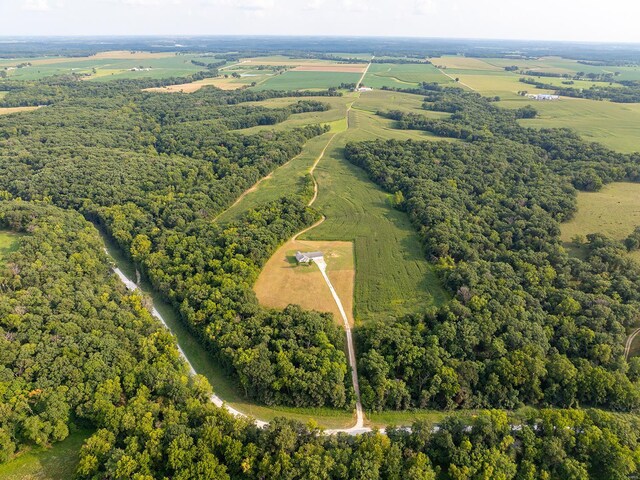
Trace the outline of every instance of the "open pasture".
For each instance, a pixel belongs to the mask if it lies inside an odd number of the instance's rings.
[[[501,67],[487,63],[482,59],[457,55],[458,56],[446,56],[430,58],[429,60],[436,66],[448,69],[479,70],[498,71],[503,70]]]
[[[31,111],[35,110],[42,107],[35,106],[32,106],[28,107],[0,107],[0,115],[7,115],[9,114],[22,112]]]
[[[567,127],[573,129],[587,140],[599,142],[614,150],[628,153],[640,151],[640,104],[627,104],[562,97],[559,101],[538,102],[522,97],[513,97],[499,103],[502,107],[515,108],[530,104],[534,106],[539,112],[538,117],[519,121],[522,125],[537,128],[554,128]]]
[[[332,313],[336,322],[342,326],[342,318],[329,289],[317,265],[297,265],[295,258],[296,252],[322,251],[327,265],[327,274],[341,301],[351,324],[353,324],[354,266],[353,246],[352,242],[336,241],[311,241],[291,240],[281,247],[268,261],[254,286],[254,290],[261,304],[269,307],[282,308],[290,304],[297,304],[306,309]]]
[[[351,126],[328,150],[323,160],[319,163],[315,173],[319,186],[319,195],[314,207],[319,209],[326,217],[325,222],[303,235],[300,239],[322,241],[354,241],[356,264],[355,297],[355,322],[386,318],[420,310],[427,305],[444,301],[447,297],[439,283],[432,266],[427,262],[418,237],[406,214],[395,209],[390,205],[389,195],[370,181],[365,172],[345,160],[343,154],[344,145],[350,138]],[[359,131],[354,125],[353,132]]]
[[[578,192],[578,211],[575,218],[562,224],[562,232],[561,237],[563,241],[570,242],[575,235],[586,235],[590,233],[602,233],[615,239],[622,240],[628,236],[636,227],[640,226],[640,183],[630,183],[623,182],[605,185],[599,192]]]
[[[292,69],[292,71],[306,71],[311,72],[315,71],[322,72],[332,72],[355,73],[363,73],[367,65],[361,64],[330,64],[326,65],[306,64],[308,65],[303,64]]]

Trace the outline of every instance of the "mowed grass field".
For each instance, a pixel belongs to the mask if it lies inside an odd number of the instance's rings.
[[[401,139],[428,140],[434,138],[424,132],[394,130],[392,121],[377,116],[372,112],[392,105],[407,110],[421,112],[422,96],[385,91],[375,91],[359,94],[350,92],[341,97],[331,98],[333,110],[344,116],[349,104],[353,104],[349,114],[349,128],[345,130],[346,122],[342,123],[315,172],[319,185],[319,196],[314,206],[327,217],[326,221],[299,239],[315,241],[345,241],[354,243],[356,273],[354,292],[354,313],[356,322],[413,312],[433,303],[440,303],[448,298],[426,259],[416,232],[405,214],[391,207],[388,194],[371,182],[364,171],[352,165],[344,159],[343,150],[347,141],[394,138]],[[222,214],[217,221],[226,222],[233,220],[254,206],[281,197],[284,192],[292,192],[302,185],[304,177],[332,137],[332,132],[308,141],[301,155],[275,171],[237,204]],[[275,128],[290,128],[295,120],[290,119]]]
[[[431,265],[427,262],[418,237],[406,214],[391,207],[388,194],[371,182],[364,171],[344,160],[343,150],[351,132],[347,131],[330,147],[315,172],[319,187],[319,196],[314,206],[326,216],[325,222],[302,236],[301,239],[329,241],[346,240],[354,242],[356,269],[354,315],[356,323],[416,312],[428,305],[445,301],[447,297],[439,282]]]
[[[49,448],[34,448],[19,455],[12,460],[0,466],[0,479],[5,480],[58,480],[74,478],[75,471],[79,460],[80,447],[91,434],[91,430],[81,430],[70,434],[64,441],[55,444]]]
[[[443,74],[431,64],[395,64],[373,63],[370,67],[363,81],[364,85],[369,87],[378,88],[385,86],[390,87],[407,88],[414,87],[423,82],[448,84],[453,82],[450,78]]]
[[[640,226],[640,183],[632,183],[623,182],[606,185],[598,192],[578,192],[578,211],[574,219],[562,224],[561,229],[561,239],[569,245],[575,235],[586,235],[592,233],[601,233],[618,240],[624,240],[635,228]],[[640,262],[640,252],[633,252],[629,255]]]
[[[290,304],[297,304],[306,309],[332,313],[337,324],[342,325],[342,317],[328,287],[317,265],[298,265],[295,259],[296,252],[322,251],[327,267],[327,274],[341,301],[351,324],[353,324],[353,308],[355,267],[352,243],[339,241],[313,241],[291,240],[281,247],[268,261],[254,286],[254,290],[261,304],[272,307],[283,308]]]

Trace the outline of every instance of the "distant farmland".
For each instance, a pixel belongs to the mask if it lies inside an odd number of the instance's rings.
[[[119,52],[103,52],[99,55],[73,58],[65,57],[50,57],[15,59],[0,59],[0,68],[5,68],[9,78],[16,80],[33,80],[56,75],[67,75],[71,74],[86,75],[88,79],[107,80],[122,78],[160,78],[186,76],[204,70],[202,66],[194,65],[190,60],[198,60],[205,63],[219,61],[211,57],[205,57],[198,55],[156,54],[145,52],[139,52],[131,53]],[[140,69],[135,71],[131,69]]]
[[[310,71],[288,71],[282,74],[274,76],[255,88],[259,90],[273,89],[280,90],[325,89],[331,87],[337,87],[343,83],[357,83],[360,78],[361,74],[356,73],[336,72]]]

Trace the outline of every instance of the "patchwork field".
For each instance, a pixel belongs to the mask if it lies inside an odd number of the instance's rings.
[[[407,88],[418,85],[422,82],[432,83],[433,82],[446,84],[454,82],[450,78],[443,74],[431,64],[394,64],[374,63],[370,67],[364,79],[363,84],[368,87],[379,88],[385,86],[390,87]]]
[[[570,243],[575,235],[586,235],[590,233],[602,233],[615,239],[622,240],[628,236],[636,227],[640,226],[640,183],[615,183],[604,186],[599,192],[578,192],[578,211],[575,218],[562,224],[561,239],[565,242]],[[631,257],[640,261],[640,252],[632,252]]]
[[[200,55],[184,55],[172,53],[128,52],[114,51],[116,52],[103,52],[97,55],[84,57],[44,57],[32,59],[0,59],[0,68],[5,68],[10,79],[32,80],[54,75],[72,74],[85,75],[87,79],[96,80],[108,80],[120,78],[160,78],[185,76],[205,69],[193,64],[191,60],[210,62],[219,61],[211,57],[204,57]]]
[[[262,271],[254,287],[255,292],[261,304],[272,307],[283,308],[290,304],[297,304],[307,309],[333,313],[336,322],[342,326],[340,313],[325,281],[316,265],[296,265],[295,252],[322,251],[327,265],[327,274],[343,305],[351,324],[353,324],[354,270],[353,244],[349,242],[334,241],[324,242],[292,240],[280,248],[269,260]]]
[[[297,71],[289,70],[279,75],[275,75],[256,87],[259,90],[271,89],[280,90],[296,90],[319,89],[326,89],[330,87],[338,87],[341,83],[356,84],[362,75],[358,73],[330,72],[322,71]]]

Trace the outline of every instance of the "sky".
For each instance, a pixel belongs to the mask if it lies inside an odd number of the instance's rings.
[[[391,36],[592,41],[640,43],[640,0],[543,0],[520,2],[516,0],[0,0],[1,36],[30,35],[316,35]]]

